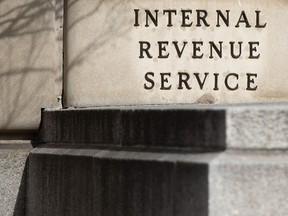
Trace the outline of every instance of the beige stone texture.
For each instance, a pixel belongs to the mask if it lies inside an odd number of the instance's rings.
[[[0,180],[1,178],[0,185],[0,215],[7,216],[18,216],[25,215],[26,203],[26,180],[27,160],[29,152],[29,149],[23,149],[16,147],[18,150],[12,149],[2,148],[4,144],[0,143]],[[10,146],[17,146],[17,145],[21,146],[21,144],[13,143],[14,144],[8,143],[6,144]]]
[[[146,104],[214,103],[232,103],[273,102],[288,101],[286,84],[288,80],[287,70],[288,64],[286,57],[288,53],[288,29],[287,25],[288,13],[288,2],[283,0],[270,1],[230,0],[213,1],[209,0],[202,1],[198,0],[194,1],[185,0],[175,1],[170,0],[166,1],[114,0],[105,1],[99,0],[89,0],[83,1],[67,0],[67,39],[65,73],[65,100],[66,106],[82,107],[87,106]],[[159,10],[158,27],[153,26],[150,20],[150,27],[145,27],[145,18],[144,9]],[[230,54],[229,41],[243,41],[242,54],[239,59],[233,59]],[[179,81],[177,72],[186,72],[190,74],[189,86],[193,89],[178,89]],[[154,58],[139,58],[140,52],[139,41],[147,41],[151,43],[150,53]],[[202,22],[200,27],[196,27],[196,9],[206,9],[208,14],[206,19],[210,26],[206,27]],[[228,28],[220,18],[221,27],[217,27],[216,10],[221,10],[225,15],[225,10],[230,10],[230,24]],[[213,41],[219,47],[219,41],[223,41],[223,54],[221,58],[214,53],[213,58],[209,58],[210,52],[209,41]],[[186,21],[193,21],[192,27],[181,27],[181,9],[191,9],[192,13]],[[191,57],[193,52],[192,41],[203,41],[199,54],[204,53],[203,59],[195,59]],[[159,59],[157,41],[168,41],[165,54],[170,54],[167,59]],[[177,15],[173,15],[173,27],[167,27],[167,15],[163,15],[163,9],[177,9]],[[145,74],[150,71],[154,72],[155,88],[148,90],[144,88],[144,84],[150,85],[145,79]],[[166,86],[172,85],[170,90],[160,90],[161,83],[160,74],[164,72],[170,72]],[[253,56],[260,54],[259,59],[249,59],[249,47],[248,42],[259,42],[259,46],[255,45],[257,51],[253,52]],[[232,91],[227,89],[224,84],[225,78],[229,73],[235,73],[240,77],[230,77],[228,83],[232,88],[239,84],[237,91]],[[180,59],[171,41],[177,41],[181,49],[184,41],[188,42]],[[247,89],[247,73],[257,74],[251,87],[258,87],[255,91]],[[205,71],[209,73],[206,79],[203,89],[201,90],[193,73],[199,73],[200,79],[203,80]],[[240,23],[239,28],[235,27],[243,10],[251,27],[246,29],[246,23]],[[139,26],[134,28],[134,9],[139,9]],[[214,91],[214,73],[219,73],[219,90]],[[259,11],[259,26],[267,23],[265,28],[256,28],[257,20],[255,11]],[[240,50],[236,47],[235,55]]]
[[[213,160],[209,165],[209,215],[218,216],[272,216],[270,215],[284,216],[288,214],[287,202],[288,190],[287,174],[288,175],[287,153],[283,152],[246,152],[232,152],[223,153]]]
[[[59,107],[61,106],[62,62],[62,17],[63,5],[61,0],[15,0],[11,1],[5,0],[0,2],[0,66],[0,130],[33,130],[38,128],[40,121],[41,107]]]
[[[265,149],[284,150],[288,149],[288,114],[287,105],[278,104],[276,105],[256,105],[258,106],[250,105],[252,106],[243,105],[233,106],[227,109],[226,114],[226,144],[227,148],[232,149]]]

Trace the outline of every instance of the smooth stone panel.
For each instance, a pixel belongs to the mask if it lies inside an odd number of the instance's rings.
[[[0,65],[0,130],[34,130],[38,128],[40,121],[41,108],[46,107],[61,107],[62,63],[62,12],[63,6],[61,0],[57,1],[47,0],[24,0],[18,1],[0,1]]]
[[[246,0],[236,1],[223,0],[219,1],[207,0],[203,1],[197,0],[166,1],[114,0],[109,1],[95,0],[79,1],[67,0],[67,37],[65,73],[65,105],[77,107],[111,105],[173,104],[194,103],[239,103],[288,101],[288,91],[285,87],[288,80],[287,69],[288,43],[287,34],[288,4],[286,0],[266,1],[259,0],[253,1]],[[155,17],[155,10],[159,10],[158,23],[156,27],[148,16],[148,27],[145,27],[146,23],[145,9],[150,11]],[[221,10],[225,18],[229,9],[229,27],[226,26],[223,19],[219,18],[219,28],[216,10]],[[140,51],[140,41],[145,41],[150,43],[149,54]],[[179,84],[179,77],[178,72],[188,73],[190,78],[185,85],[184,81]],[[240,50],[238,42],[242,42],[240,58],[232,57],[230,42],[235,42],[234,56],[239,54]],[[178,14],[171,14],[171,27],[168,21],[168,15],[162,12],[166,9],[175,9]],[[217,51],[208,43],[213,41],[219,50],[221,40],[223,42],[222,49],[222,55],[217,55]],[[197,11],[202,9],[207,12],[206,25],[203,20],[197,18],[197,12],[201,18],[206,17],[205,12]],[[194,52],[192,41],[202,41],[203,45],[196,45]],[[159,41],[168,41],[168,45],[163,44],[159,55]],[[138,10],[139,21],[135,21],[135,13],[134,9]],[[182,13],[180,9],[191,9],[193,13],[188,12]],[[175,46],[172,41],[178,41],[178,55]],[[187,25],[193,22],[191,27],[181,27],[183,23]],[[181,81],[188,79],[187,75],[182,75]],[[155,75],[149,75],[145,78],[146,73],[152,71]],[[200,58],[192,58],[192,54],[199,56],[204,55]],[[152,79],[154,83],[154,88],[150,88]],[[208,74],[204,83],[205,72]],[[218,84],[214,84],[217,76]],[[144,49],[149,46],[145,43]],[[187,42],[185,48],[183,42]],[[182,16],[186,17],[183,22]],[[167,58],[163,57],[169,54]]]

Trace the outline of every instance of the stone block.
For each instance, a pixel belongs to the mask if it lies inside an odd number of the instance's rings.
[[[122,138],[121,143],[126,146],[165,147],[172,147],[196,149],[205,149],[207,150],[216,149],[220,150],[225,148],[225,111],[221,109],[216,110],[202,109],[189,109],[185,110],[169,109],[165,110],[161,109],[152,109],[147,110],[143,109],[127,110],[123,109],[121,113],[121,132]]]
[[[287,180],[288,166],[288,156],[287,152],[267,151],[227,151],[223,153],[203,153],[199,154],[183,153],[170,153],[99,150],[67,147],[56,147],[52,145],[46,145],[34,149],[30,155],[29,164],[28,211],[29,216],[38,215],[67,215],[138,216],[154,215],[183,216],[193,215],[202,216],[269,216],[273,215],[286,216],[288,212],[286,201],[288,194],[288,184]]]
[[[227,127],[226,132],[226,145],[228,148],[247,149],[288,149],[288,108],[287,104],[264,104],[260,105],[247,106],[245,105],[239,106],[235,106],[227,109],[226,114],[226,123]]]
[[[0,153],[0,211],[0,215],[11,216],[26,216],[26,191],[27,183],[26,185],[27,167],[27,161],[29,150],[27,149],[7,149],[7,146],[5,149],[1,148]],[[4,144],[0,144],[0,148],[1,146]],[[19,143],[14,145],[20,145]]]
[[[82,110],[74,109],[54,111],[47,109],[42,112],[42,121],[40,133],[41,139],[46,142],[53,143],[91,143],[106,144],[104,143],[119,144],[120,142],[120,111],[116,109],[114,110],[106,110],[102,109],[98,110],[80,109]]]
[[[158,148],[174,148],[200,151],[204,150],[208,151],[221,150],[225,149],[225,140],[226,136],[225,131],[225,109],[214,107],[214,109],[194,107],[178,109],[175,107],[157,107],[144,108],[134,107],[109,107],[111,108],[77,109],[72,108],[63,110],[47,109],[42,112],[42,122],[40,136],[42,141],[49,143],[69,143],[69,145],[104,145],[121,147]]]
[[[25,0],[21,1],[0,1],[0,21],[1,25],[0,30],[0,63],[1,67],[0,72],[0,130],[34,130],[38,128],[40,121],[40,111],[42,107],[61,107],[62,72],[62,1],[42,0]]]
[[[211,156],[201,159],[196,155],[183,155],[171,154],[140,152],[110,151],[105,150],[62,148],[54,148],[48,144],[32,151],[29,160],[28,215],[82,215],[117,216],[187,216],[193,212],[200,216],[207,216],[208,202],[208,173],[207,160],[211,160]]]
[[[173,149],[214,151],[228,149],[272,149],[281,150],[288,148],[288,108],[287,104],[256,104],[252,105],[226,105],[162,106],[148,106],[140,107],[136,106],[114,107],[107,107],[88,109],[71,109],[62,110],[48,109],[43,111],[41,131],[41,140],[48,143],[67,143],[101,145],[133,147],[158,148]]]
[[[113,0],[114,1],[92,0],[83,1],[67,0],[67,39],[65,73],[65,104],[69,107],[79,107],[113,105],[170,104],[203,103],[244,103],[288,101],[286,85],[288,77],[286,72],[288,67],[286,59],[288,42],[287,37],[288,4],[285,0],[267,1],[258,0],[254,1],[245,0],[237,1],[222,0],[222,1],[201,0],[194,1],[184,0],[180,2],[171,0],[167,1]]]
[[[209,168],[209,215],[218,216],[272,216],[270,215],[284,216],[288,214],[288,208],[286,204],[288,193],[288,183],[287,179],[288,173],[288,156],[286,152],[275,152],[271,151],[265,152],[246,152],[234,152],[221,154],[210,163]]]

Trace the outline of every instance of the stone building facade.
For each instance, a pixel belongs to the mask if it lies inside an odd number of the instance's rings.
[[[287,17],[288,3],[283,0],[270,1],[226,0],[216,1],[208,0],[157,1],[123,0],[21,0],[2,0],[0,4],[0,203],[0,215],[26,216],[53,215],[145,216],[269,216],[273,215],[284,216],[288,215],[288,123],[287,60],[288,32]]]

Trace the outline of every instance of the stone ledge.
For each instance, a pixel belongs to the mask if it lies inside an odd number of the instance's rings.
[[[97,145],[102,144],[114,146],[127,146],[151,148],[176,148],[190,150],[217,151],[227,149],[288,149],[288,104],[256,104],[246,105],[210,105],[152,106],[139,107],[139,106],[86,108],[72,108],[61,110],[45,109],[42,114],[41,137],[42,141],[49,143],[70,143],[73,145],[81,145],[89,143],[93,145]]]
[[[255,216],[269,216],[273,215],[286,216],[288,212],[285,202],[288,192],[287,174],[288,170],[288,152],[266,151],[228,151],[221,153],[205,153],[199,154],[189,153],[133,152],[89,149],[65,148],[54,148],[50,145],[44,145],[30,152],[29,164],[28,211],[29,215],[95,215],[108,216],[112,215],[139,216],[153,215],[178,216],[188,215],[207,216],[232,216],[236,215]],[[46,205],[42,205],[45,200]]]
[[[225,149],[225,112],[221,109],[214,110],[202,109],[187,110],[167,109],[142,109],[134,108],[128,109],[127,107],[124,109],[120,108],[110,109],[79,109],[55,110],[53,111],[45,110],[42,115],[42,128],[41,137],[44,142],[51,143],[64,143],[85,144],[89,143],[100,144],[106,144],[122,146],[168,147],[173,147],[193,149],[197,150],[202,149],[208,150],[215,149]]]

